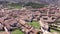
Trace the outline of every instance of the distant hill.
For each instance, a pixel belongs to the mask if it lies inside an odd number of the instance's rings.
[[[7,1],[13,3],[17,3],[21,2],[24,3],[31,2],[41,4],[60,4],[60,0],[0,0],[1,1]]]

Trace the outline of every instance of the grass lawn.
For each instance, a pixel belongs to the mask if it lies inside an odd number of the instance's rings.
[[[40,28],[40,26],[39,22],[35,21],[34,20],[31,24],[32,26],[36,28]]]
[[[23,34],[23,32],[22,32],[17,29],[18,30],[12,31],[12,34]]]
[[[34,21],[30,23],[27,23],[35,28],[40,28],[40,26],[39,22],[35,21]]]

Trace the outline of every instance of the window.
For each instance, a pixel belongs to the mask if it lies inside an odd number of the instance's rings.
[[[44,18],[42,19],[47,20],[49,18]]]

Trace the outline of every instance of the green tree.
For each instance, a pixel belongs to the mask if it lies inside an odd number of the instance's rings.
[[[45,4],[40,4],[29,2],[23,6],[31,6],[33,8],[40,8],[45,7]]]

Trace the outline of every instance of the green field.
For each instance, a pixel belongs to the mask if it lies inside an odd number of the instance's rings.
[[[27,24],[29,24],[35,28],[39,29],[40,27],[40,26],[39,22],[35,21],[34,21],[30,23]]]
[[[22,32],[17,29],[18,30],[12,31],[12,34],[23,34],[23,32]]]

